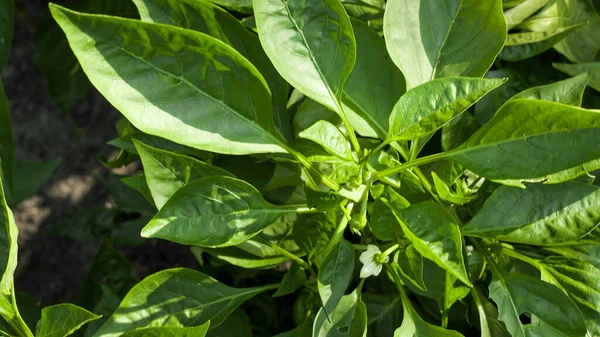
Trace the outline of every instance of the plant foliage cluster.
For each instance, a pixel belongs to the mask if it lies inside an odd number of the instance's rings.
[[[102,1],[74,2],[76,11],[52,4],[38,41],[37,64],[49,81],[50,95],[64,110],[86,93],[88,80],[124,117],[117,125],[118,137],[109,143],[121,150],[116,159],[99,158],[109,168],[141,161],[143,173],[109,180],[117,208],[86,209],[54,228],[54,233],[86,240],[104,238],[83,285],[80,302],[37,309],[13,290],[17,228],[9,208],[36,188],[57,164],[29,164],[29,172],[14,157],[6,96],[0,91],[2,181],[0,247],[0,336],[59,337],[70,335],[101,337],[167,336],[388,337],[418,336],[553,337],[600,336],[600,183],[600,109],[600,26],[599,1],[585,0],[213,0],[164,0]],[[131,277],[131,267],[111,244],[128,245],[151,239],[169,240],[189,247],[200,263],[200,271],[183,268],[167,269],[139,281]],[[0,65],[4,64],[10,47],[12,0],[0,0]],[[52,62],[55,54],[61,54],[61,63]]]

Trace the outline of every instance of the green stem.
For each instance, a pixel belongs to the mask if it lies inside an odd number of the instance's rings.
[[[356,250],[366,250],[368,249],[368,245],[357,244],[353,244],[353,246],[355,249]]]
[[[370,151],[369,157],[370,157],[376,154],[380,151],[386,146],[390,144],[390,140],[386,139],[386,140],[380,143],[377,147]]]
[[[296,158],[301,165],[306,168],[309,172],[318,176],[321,180],[323,184],[335,191],[340,191],[340,186],[335,181],[331,180],[328,176],[324,175],[321,171],[315,168],[312,164],[305,156],[283,143],[279,145],[281,146],[289,153]]]
[[[414,167],[413,171],[421,181],[422,185],[427,191],[438,203],[442,204],[442,203],[438,196],[433,192],[433,188],[428,179],[422,171],[418,167]],[[415,160],[409,152],[408,154],[404,147],[397,143],[393,143],[394,148],[398,151],[407,162],[411,162]]]
[[[288,258],[299,263],[303,268],[308,269],[306,270],[311,269],[309,264],[303,260],[303,259],[288,251],[282,248],[276,244],[268,240],[264,239],[263,241],[276,251]]]
[[[32,333],[27,325],[24,321],[19,312],[16,304],[16,300],[15,293],[13,285],[12,290],[11,299],[13,304],[12,305],[14,312],[14,317],[6,322],[10,323],[9,324],[17,334],[17,336],[24,337],[34,337],[33,333]]]
[[[340,101],[336,99],[336,102],[338,106],[338,108],[341,113],[339,114],[342,120],[348,134],[350,142],[356,153],[359,158],[362,156],[362,150],[358,141],[356,134],[347,117],[343,108],[343,106]]]
[[[323,252],[323,256],[326,256],[342,241],[344,232],[350,220],[347,216],[343,216],[340,221],[335,231]],[[345,211],[344,209],[344,214],[351,214],[352,210],[354,206],[354,202],[349,202],[346,206]]]
[[[398,173],[411,168],[440,160],[444,158],[446,154],[444,153],[439,153],[437,154],[431,155],[419,158],[412,161],[406,162],[395,167],[390,168],[385,170],[374,173],[371,179],[374,180],[378,180],[384,177]]]
[[[400,244],[395,244],[387,249],[383,252],[380,254],[383,256],[390,256],[388,255],[392,253],[401,246],[400,245]]]

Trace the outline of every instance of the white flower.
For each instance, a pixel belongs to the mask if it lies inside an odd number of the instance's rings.
[[[382,270],[383,266],[382,267],[383,263],[387,263],[389,260],[389,256],[382,257],[380,249],[374,245],[368,245],[366,251],[361,254],[359,259],[363,265],[360,274],[360,278],[366,278],[370,276],[378,276]]]

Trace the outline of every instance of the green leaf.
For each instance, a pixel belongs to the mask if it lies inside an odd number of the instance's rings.
[[[162,271],[147,277],[131,289],[116,311],[109,319],[96,333],[93,337],[114,337],[122,335],[125,331],[151,327],[191,327],[203,324],[210,320],[212,328],[219,325],[243,302],[262,292],[276,288],[272,285],[250,288],[231,288],[204,274],[193,270],[181,268],[175,268]]]
[[[292,127],[294,135],[296,135],[321,120],[329,122],[337,126],[343,125],[342,123],[338,115],[337,115],[326,107],[309,98],[305,98],[298,107],[292,122]]]
[[[14,153],[14,144],[12,124],[9,108],[9,103],[5,94],[2,83],[0,81],[0,164],[1,168],[0,175],[4,189],[5,198],[10,202],[11,201],[14,189],[15,162]],[[8,1],[12,4],[12,0]]]
[[[382,197],[376,200],[370,213],[370,220],[369,222],[372,233],[378,239],[382,241],[391,241],[399,239],[403,236],[402,228],[395,219],[395,217],[390,208],[386,204],[391,204],[398,210],[406,208],[410,206],[410,203],[402,196],[390,188],[387,187],[388,197]]]
[[[194,158],[155,148],[146,145],[138,141],[134,140],[135,145],[142,162],[147,183],[156,206],[161,209],[167,201],[181,188],[192,182],[206,177],[215,176],[233,176],[228,172],[220,168],[201,161]]]
[[[498,56],[499,59],[513,62],[526,59],[542,53],[545,51],[550,49],[573,32],[583,26],[583,24],[579,24],[566,27],[561,27],[546,31],[517,33],[508,34],[505,45],[502,51]]]
[[[528,185],[526,189],[503,186],[499,187],[488,199],[483,207],[463,229],[465,235],[489,238],[505,241],[534,245],[551,245],[576,241],[584,236],[600,224],[600,187],[577,182],[570,182],[565,184],[547,185]]]
[[[513,7],[506,11],[504,13],[507,25],[507,29],[511,29],[519,24],[532,15],[544,6],[549,0],[526,0],[514,7]]]
[[[73,304],[65,303],[46,307],[42,310],[42,316],[36,327],[36,337],[64,337],[70,335],[85,324],[101,317]]]
[[[325,308],[321,308],[317,314],[313,328],[313,337],[362,337],[366,336],[367,328],[367,310],[365,304],[360,297],[360,287],[350,294],[342,297],[332,313]]]
[[[6,296],[10,296],[13,292],[13,276],[17,263],[17,242],[18,230],[14,220],[13,213],[7,205],[2,184],[0,180],[0,221],[3,227],[0,233],[0,270],[2,274],[0,281],[0,293]]]
[[[280,74],[293,86],[307,96],[336,112],[342,119],[346,118],[341,103],[344,85],[353,68],[356,57],[356,44],[350,20],[339,0],[292,2],[281,0],[254,0],[254,13],[260,40],[265,51]]]
[[[252,328],[251,323],[248,317],[242,309],[237,309],[231,313],[223,323],[217,327],[209,330],[206,336],[209,337],[228,337],[232,336],[241,337],[252,337]]]
[[[411,206],[405,209],[398,209],[392,204],[388,203],[388,205],[401,225],[405,235],[413,244],[416,250],[426,258],[431,260],[444,269],[456,276],[460,281],[469,286],[472,286],[467,274],[464,262],[462,244],[462,237],[457,223],[451,213],[442,206],[434,202],[423,202]]]
[[[574,106],[581,106],[583,94],[587,85],[591,78],[590,73],[583,73],[572,78],[557,82],[545,85],[529,88],[511,97],[510,100],[524,98],[549,101],[561,103]]]
[[[155,207],[154,201],[152,197],[151,192],[146,181],[146,177],[145,177],[144,173],[133,176],[129,176],[121,178],[121,182],[131,188],[139,192],[149,203]]]
[[[142,231],[142,236],[148,238],[161,238],[182,244],[212,247],[234,246],[254,236],[276,220],[278,216],[288,213],[293,213],[296,209],[279,207],[268,203],[253,186],[241,180],[229,177],[215,176],[204,178],[193,182],[185,186],[176,192],[146,226]]]
[[[367,336],[378,337],[392,336],[396,328],[401,324],[402,316],[402,309],[401,298],[398,296],[394,296],[369,293],[363,293],[361,296],[366,306],[368,321],[368,329]]]
[[[600,244],[586,244],[584,245],[577,245],[562,247],[546,247],[545,249],[561,255],[571,259],[574,259],[584,261],[600,269]]]
[[[15,205],[26,199],[35,193],[40,186],[50,177],[62,161],[61,158],[45,162],[38,162],[25,160],[16,158],[14,163],[15,167],[14,176],[14,189],[11,201],[10,199],[11,204]]]
[[[125,332],[121,337],[204,337],[207,333],[210,325],[210,321],[208,321],[204,324],[199,326],[186,328],[176,327],[159,327],[147,328]]]
[[[495,272],[489,288],[490,296],[498,306],[499,319],[506,324],[507,329],[513,337],[556,336],[573,337],[586,335],[585,323],[578,308],[565,293],[555,286],[533,277],[517,273]],[[529,313],[536,318],[537,324],[523,324],[518,316],[525,313]]]
[[[0,0],[0,69],[1,71],[8,59],[10,53],[13,31],[13,20],[14,0]]]
[[[488,179],[497,180],[509,179],[527,181],[541,181],[548,175],[568,169],[579,167],[592,160],[600,158],[600,148],[593,145],[600,141],[600,113],[593,111],[551,102],[523,99],[516,99],[505,104],[492,119],[478,130],[460,147],[452,151],[444,153],[442,157],[451,158],[475,173]]]
[[[317,281],[319,294],[322,301],[324,310],[327,315],[336,315],[333,309],[337,309],[338,304],[344,306],[340,301],[344,295],[350,283],[354,269],[355,261],[354,248],[350,242],[343,240],[323,261],[320,266]]]
[[[443,200],[453,204],[459,205],[463,205],[473,200],[477,195],[473,195],[467,196],[451,191],[450,187],[441,179],[440,179],[436,173],[432,171],[431,173],[434,183],[436,191],[439,197]]]
[[[293,228],[292,235],[294,240],[300,248],[308,253],[309,260],[317,259],[317,266],[326,257],[319,254],[327,245],[337,226],[336,221],[336,212],[329,211],[325,213],[309,214],[300,214]]]
[[[477,126],[467,137],[471,135],[479,126],[484,124],[492,118],[496,112],[509,98],[530,87],[526,83],[525,75],[515,69],[507,68],[503,68],[489,71],[485,75],[486,78],[508,78],[507,82],[499,88],[491,92],[480,100],[475,106],[473,114],[475,118]],[[465,113],[460,116],[463,117],[468,114]],[[458,127],[462,127],[459,123]]]
[[[553,63],[553,67],[563,72],[573,76],[584,73],[591,73],[591,78],[589,82],[589,86],[600,92],[600,62],[593,62],[589,63],[572,64],[562,63]]]
[[[252,13],[252,1],[250,0],[211,0],[211,2],[232,10],[242,13]]]
[[[320,120],[311,126],[297,134],[302,138],[308,139],[320,145],[328,152],[345,160],[350,161],[354,160],[351,151],[351,147],[347,139],[337,127],[329,122],[322,120]]]
[[[480,327],[481,333],[481,337],[508,337],[512,336],[506,331],[506,328],[503,323],[498,320],[498,310],[485,296],[479,288],[474,287],[472,292],[479,316]]]
[[[402,74],[392,61],[387,52],[384,40],[368,25],[356,19],[351,19],[356,41],[356,60],[353,69],[344,86],[343,102],[368,124],[375,136],[385,140],[389,127],[389,115],[394,105],[402,94],[406,91],[404,78]],[[355,126],[358,132],[367,136],[366,132],[360,130]]]
[[[143,132],[162,137],[187,146],[220,153],[236,154],[285,152],[282,141],[273,132],[271,97],[265,81],[255,68],[240,54],[220,41],[200,33],[171,26],[145,23],[137,21],[103,16],[82,14],[51,4],[50,8],[54,17],[66,34],[72,47],[84,70],[96,88],[135,126]],[[151,49],[155,52],[149,54],[144,51]],[[207,76],[214,80],[203,80]]]
[[[250,61],[264,77],[269,87],[273,97],[273,103],[274,121],[280,131],[287,137],[291,137],[289,119],[286,107],[289,85],[277,72],[267,57],[260,44],[259,37],[245,28],[239,20],[220,7],[201,0],[133,0],[138,7],[142,21],[160,23],[173,25],[202,32],[218,39],[231,46]]]
[[[504,83],[505,79],[454,78],[448,78],[436,79],[421,85],[409,91],[401,97],[394,107],[390,117],[390,131],[387,139],[394,141],[418,139],[429,135],[442,127],[458,115],[462,113],[486,94]]]
[[[305,284],[307,279],[306,276],[306,271],[295,261],[293,261],[288,271],[284,277],[279,288],[273,296],[274,297],[278,297],[283,296],[294,293],[294,292]]]
[[[551,282],[564,290],[580,309],[586,322],[589,334],[594,336],[600,334],[600,313],[598,309],[600,306],[600,269],[584,261],[574,259],[555,256],[551,256],[542,260],[542,264],[550,275]]]
[[[392,0],[387,3],[384,19],[384,33],[388,50],[394,62],[406,77],[408,90],[436,78],[454,76],[481,77],[490,67],[503,46],[506,35],[506,29],[501,0],[445,0],[441,1],[399,0]]]
[[[423,276],[424,266],[423,256],[417,252],[413,244],[408,244],[406,248],[399,251],[395,254],[393,260],[389,265],[390,268],[405,280],[412,284],[415,287],[423,291],[427,291]]]

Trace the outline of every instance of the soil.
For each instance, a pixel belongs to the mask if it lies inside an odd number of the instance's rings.
[[[68,238],[47,235],[50,227],[79,208],[110,204],[108,192],[102,183],[102,177],[111,173],[95,159],[100,154],[113,156],[117,153],[105,143],[115,137],[114,123],[120,118],[120,114],[96,91],[92,91],[85,100],[74,105],[70,117],[53,104],[48,97],[46,83],[33,63],[34,47],[34,30],[32,26],[47,10],[48,1],[38,0],[15,0],[22,13],[16,17],[12,49],[9,61],[2,73],[2,79],[10,104],[17,157],[30,160],[47,161],[60,157],[64,160],[48,181],[31,197],[13,209],[19,230],[19,262],[15,278],[16,289],[34,296],[43,306],[64,302],[76,302],[82,281],[99,243],[81,242]],[[196,267],[197,263],[187,248],[162,241],[154,241],[142,246],[119,248],[132,262],[135,275],[139,278],[162,269],[178,266]]]

